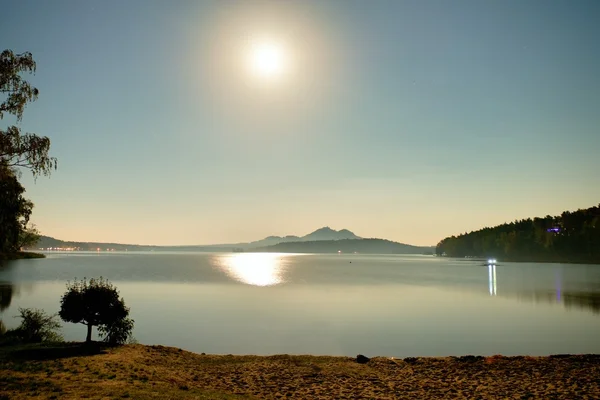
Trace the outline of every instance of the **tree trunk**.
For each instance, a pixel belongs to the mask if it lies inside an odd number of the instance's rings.
[[[91,342],[92,330],[93,326],[92,324],[88,324],[87,326],[87,330],[86,343],[90,343]]]

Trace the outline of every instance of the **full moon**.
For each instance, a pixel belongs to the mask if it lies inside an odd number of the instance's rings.
[[[285,73],[287,66],[287,55],[285,49],[281,44],[274,42],[265,42],[254,43],[249,50],[249,66],[253,74],[261,78],[270,79],[278,77]]]

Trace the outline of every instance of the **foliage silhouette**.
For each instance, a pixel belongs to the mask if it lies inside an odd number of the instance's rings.
[[[50,138],[39,136],[33,133],[23,133],[18,125],[10,125],[4,130],[0,130],[0,228],[0,255],[14,253],[20,248],[20,239],[25,239],[30,244],[34,237],[26,234],[22,237],[21,232],[27,232],[27,225],[34,204],[22,196],[25,190],[18,180],[19,173],[18,168],[23,168],[31,170],[34,176],[49,175],[57,165],[57,159],[49,156]],[[5,96],[0,101],[0,120],[4,119],[5,115],[15,116],[17,124],[21,122],[26,105],[36,100],[39,94],[38,90],[21,77],[21,73],[35,73],[36,65],[31,53],[16,54],[10,50],[4,50],[0,55],[0,96]]]
[[[52,170],[56,168],[57,162],[55,158],[49,156],[50,142],[49,138],[30,133],[21,133],[19,126],[11,125],[4,131],[0,131],[0,165],[6,168],[23,167],[31,170],[34,175],[49,175]],[[0,95],[7,96],[0,105],[0,119],[4,119],[5,113],[16,117],[17,123],[22,120],[24,110],[27,104],[36,100],[39,94],[38,89],[32,86],[20,76],[22,72],[35,73],[36,65],[31,53],[16,54],[10,50],[4,50],[0,55]]]
[[[498,258],[509,261],[536,261],[600,263],[600,206],[581,209],[574,212],[565,211],[559,216],[519,220],[508,224],[504,224],[491,228],[486,228],[461,235],[444,238],[437,246],[435,253],[452,257],[464,257],[469,256]]]
[[[19,308],[19,315],[15,318],[21,318],[21,323],[16,329],[8,330],[4,335],[16,338],[25,343],[54,342],[59,342],[63,340],[61,335],[56,331],[61,327],[60,323],[56,320],[57,314],[50,315],[46,314],[45,311],[37,309]]]
[[[65,321],[87,325],[86,343],[91,342],[93,325],[99,327],[99,333],[108,341],[112,343],[124,343],[131,334],[134,321],[128,318],[129,310],[125,305],[124,300],[120,298],[118,290],[108,281],[101,277],[96,279],[76,281],[67,284],[67,292],[61,297],[61,308],[58,315]]]
[[[34,224],[29,225],[25,224],[21,230],[19,234],[18,243],[18,247],[21,248],[34,247],[39,241],[41,236],[39,231]]]
[[[26,230],[32,211],[33,203],[22,196],[26,189],[19,183],[15,174],[0,163],[0,227],[0,253],[13,253],[19,250],[19,240],[22,231]]]
[[[99,333],[104,337],[103,341],[112,344],[122,344],[126,343],[130,340],[134,341],[132,336],[132,332],[134,325],[134,321],[129,318],[124,318],[118,320],[111,324],[103,325],[98,326]]]

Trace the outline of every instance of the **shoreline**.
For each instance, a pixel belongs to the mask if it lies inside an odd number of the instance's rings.
[[[375,357],[362,364],[352,357],[297,355],[245,356],[199,354],[164,346],[130,345],[111,347],[98,343],[88,346],[76,343],[0,347],[0,385],[11,399],[27,398],[33,395],[60,398],[81,398],[127,397],[136,398],[264,399],[288,398],[293,399],[470,399],[512,398],[521,399],[551,398],[566,399],[600,398],[600,355],[557,355],[540,357],[514,356],[411,357],[403,359]]]
[[[586,265],[600,265],[600,261],[570,261],[564,260],[560,261],[554,260],[523,259],[522,259],[498,259],[497,262],[498,264],[505,263],[528,263],[551,264],[563,264]],[[456,261],[475,262],[486,262],[488,258],[468,258],[460,257],[438,256],[433,257],[444,259],[452,260]]]
[[[587,260],[566,260],[544,259],[501,259],[497,263],[534,263],[547,264],[600,265],[600,261],[596,260],[592,261]],[[0,254],[0,260],[7,260],[46,258],[46,254],[89,253],[97,253],[93,250],[59,251],[53,251],[35,252],[26,250],[15,255]],[[470,258],[443,256],[432,254],[410,253],[361,253],[358,255],[364,255],[375,256],[379,255],[384,256],[401,256],[405,255],[412,256],[418,255],[419,256],[440,258],[454,261],[477,262],[485,262],[488,258],[480,257],[476,257]],[[175,252],[204,253],[209,254],[211,251],[206,251],[184,250],[180,251],[176,250],[161,250],[157,251],[151,250],[136,250],[127,253],[146,253],[151,254]],[[338,255],[337,252],[310,253],[281,251],[282,254]],[[124,250],[118,250],[116,251],[101,251],[102,254],[107,253],[116,253],[127,252]],[[242,253],[272,253],[274,252],[245,251]],[[355,255],[351,253],[343,253],[343,255]]]
[[[24,259],[35,259],[46,258],[46,255],[41,253],[29,251],[21,251],[14,253],[0,253],[0,261],[8,261]]]

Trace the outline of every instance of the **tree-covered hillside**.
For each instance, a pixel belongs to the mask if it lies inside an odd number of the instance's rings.
[[[541,218],[526,219],[443,239],[437,246],[435,253],[452,257],[463,257],[467,256],[484,257],[492,257],[509,261],[539,261],[600,263],[600,203],[599,206],[572,212],[566,211],[559,216],[548,216]]]
[[[256,251],[267,252],[302,253],[335,253],[339,252],[346,253],[375,254],[422,254],[427,253],[431,254],[433,247],[426,247],[414,246],[382,239],[373,239],[353,239],[331,240],[280,243],[276,245],[255,249]]]

